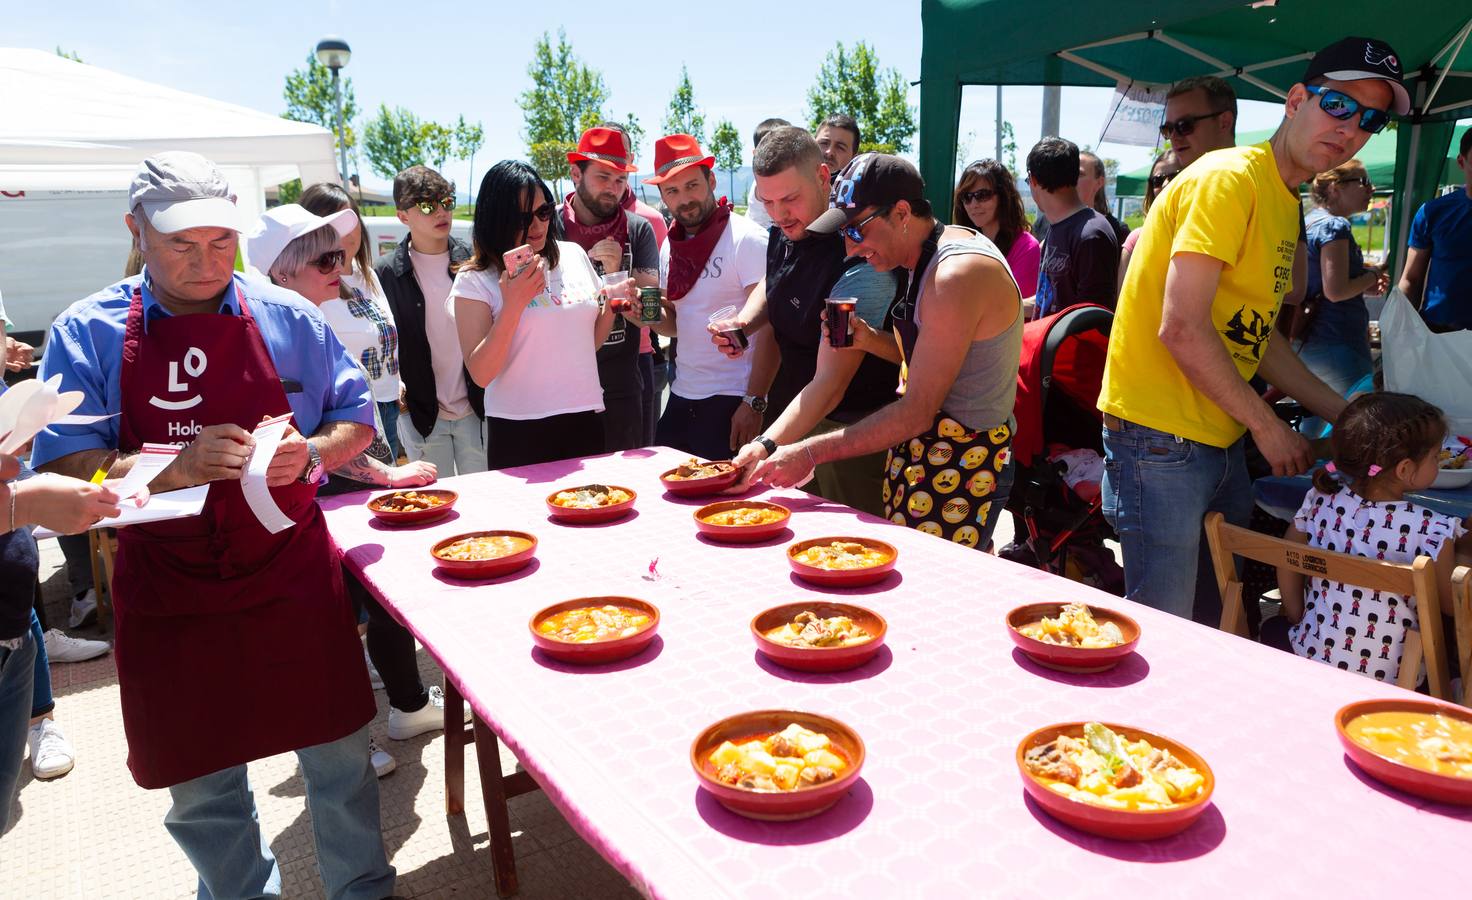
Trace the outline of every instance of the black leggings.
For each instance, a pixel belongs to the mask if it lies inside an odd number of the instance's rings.
[[[366,647],[368,655],[384,684],[385,692],[391,705],[402,712],[415,712],[424,707],[429,698],[418,669],[414,636],[386,610],[356,577],[344,565],[343,572],[347,592],[355,607],[367,611]]]
[[[549,462],[570,458],[598,455],[605,452],[603,425],[597,412],[588,411],[528,420],[516,420],[487,417],[488,436],[487,445],[488,469],[493,470]]]

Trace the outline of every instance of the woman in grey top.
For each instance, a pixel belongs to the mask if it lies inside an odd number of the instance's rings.
[[[855,158],[834,183],[828,212],[808,228],[815,233],[842,231],[849,254],[864,258],[876,270],[902,269],[909,285],[894,312],[895,340],[860,340],[866,350],[902,362],[902,397],[860,421],[837,431],[769,450],[768,459],[756,470],[755,479],[784,488],[802,481],[814,465],[889,447],[884,500],[890,520],[973,547],[986,549],[1012,483],[1011,451],[1012,417],[1022,333],[1021,294],[1002,254],[985,237],[970,229],[943,225],[934,218],[919,174],[909,162],[886,154],[867,153]]]

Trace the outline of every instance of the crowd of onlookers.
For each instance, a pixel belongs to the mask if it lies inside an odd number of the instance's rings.
[[[1365,210],[1374,189],[1354,153],[1410,103],[1388,46],[1350,37],[1320,51],[1285,100],[1283,124],[1267,142],[1235,147],[1236,96],[1219,77],[1189,78],[1170,89],[1140,227],[1132,230],[1107,210],[1104,162],[1061,137],[1043,138],[1027,153],[1025,179],[1040,215],[1030,224],[1014,174],[993,159],[965,167],[948,210],[934,210],[913,164],[869,151],[853,118],[833,115],[812,132],[769,118],[753,134],[754,183],[744,215],[716,190],[715,160],[688,134],[659,137],[649,178],[669,218],[634,198],[628,136],[614,123],[588,128],[567,160],[572,191],[558,198],[535,167],[511,159],[494,164],[479,183],[469,244],[451,234],[456,186],[425,165],[398,173],[392,199],[408,235],[375,264],[354,199],[335,184],[317,184],[253,222],[238,222],[223,175],[198,155],[168,152],[144,161],[129,196],[135,250],[126,279],[75,305],[53,324],[40,372],[85,395],[79,412],[118,418],[42,431],[25,470],[8,456],[0,630],[0,733],[29,733],[37,777],[64,772],[39,647],[85,656],[109,649],[43,631],[33,612],[36,554],[26,524],[74,533],[117,511],[113,486],[143,442],[193,434],[151,490],[212,483],[205,514],[182,524],[121,529],[117,574],[118,666],[134,779],[174,793],[168,826],[201,872],[202,891],[268,890],[279,875],[269,851],[212,854],[209,848],[253,824],[253,803],[219,814],[221,798],[246,792],[244,761],[291,748],[301,754],[314,810],[355,811],[318,838],[324,879],[343,896],[378,896],[393,877],[376,839],[376,787],[394,759],[366,735],[372,696],[338,704],[330,685],[363,670],[388,693],[390,740],[440,728],[444,699],[419,679],[413,638],[335,558],[312,499],[320,494],[394,486],[658,444],[740,465],[745,483],[793,486],[966,546],[986,551],[1013,486],[1013,413],[1024,325],[1085,303],[1116,311],[1101,388],[1104,513],[1120,539],[1128,598],[1213,624],[1221,604],[1200,530],[1209,511],[1245,525],[1252,507],[1247,452],[1276,474],[1305,473],[1314,459],[1308,441],[1333,425],[1333,470],[1318,475],[1289,531],[1292,540],[1391,561],[1433,555],[1444,578],[1463,525],[1404,500],[1432,478],[1445,427],[1438,410],[1410,397],[1375,392],[1345,405],[1373,372],[1364,297],[1387,289],[1385,270],[1365,263],[1347,218]],[[1417,612],[1407,597],[1339,597],[1343,584],[1283,584],[1283,619],[1262,625],[1264,641],[1368,675],[1392,679]],[[1469,188],[1428,203],[1416,216],[1402,287],[1438,327],[1465,327],[1472,314],[1461,272],[1472,263],[1472,141],[1459,148]],[[232,657],[174,659],[158,650],[204,629],[237,628],[242,654],[268,640],[283,604],[295,604],[280,677],[245,686],[231,681]],[[293,540],[266,529],[237,487],[258,420],[289,411],[293,420],[267,475]],[[283,687],[323,683],[307,704],[337,704],[331,717],[294,715],[278,695],[242,723],[210,707]],[[1298,400],[1309,415],[1295,432],[1262,396],[1267,384]],[[179,754],[180,716],[219,730],[207,749]],[[0,748],[0,824],[4,821],[20,750]],[[93,609],[86,578],[74,578],[73,626]],[[167,684],[178,711],[158,714],[149,696]],[[1344,631],[1364,613],[1373,635]],[[1298,186],[1308,183],[1312,209],[1303,215]],[[292,657],[299,639],[317,658]]]

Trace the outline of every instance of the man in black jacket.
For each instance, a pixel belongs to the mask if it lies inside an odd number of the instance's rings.
[[[394,181],[393,192],[398,217],[410,230],[392,255],[375,266],[398,329],[400,377],[403,382],[399,431],[408,459],[433,461],[442,477],[485,470],[484,395],[465,371],[461,347],[448,303],[454,268],[470,256],[470,247],[450,235],[454,204],[454,187],[436,171],[421,165],[401,171]]]

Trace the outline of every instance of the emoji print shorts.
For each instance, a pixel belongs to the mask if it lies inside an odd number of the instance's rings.
[[[942,411],[927,432],[889,450],[882,489],[886,517],[896,523],[970,547],[985,549],[990,542],[998,516],[1003,512],[1012,481],[1011,452],[1012,429],[1007,422],[985,431],[970,431]]]

